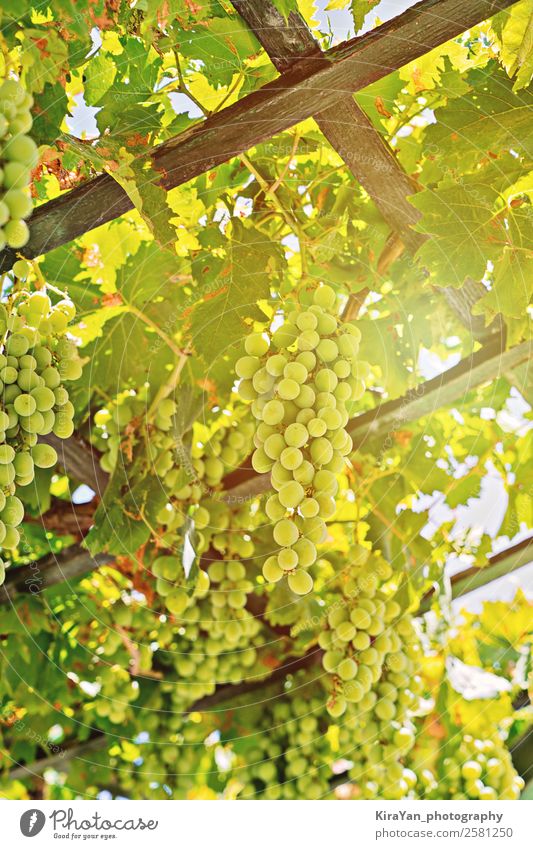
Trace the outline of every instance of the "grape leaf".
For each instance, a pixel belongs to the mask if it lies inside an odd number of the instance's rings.
[[[195,349],[209,364],[247,333],[253,321],[266,321],[266,316],[256,304],[261,300],[268,300],[270,296],[270,275],[282,262],[279,246],[267,240],[260,232],[233,218],[232,223],[232,240],[228,242],[225,260],[216,266],[216,286],[193,311],[191,323],[191,333]],[[198,283],[200,287],[209,288],[209,275],[212,271],[212,265],[203,274],[199,272]]]
[[[451,286],[460,287],[468,277],[480,279],[485,275],[488,259],[496,259],[501,251],[506,239],[504,223],[495,216],[495,205],[499,196],[492,186],[479,183],[463,187],[456,185],[421,192],[410,198],[411,202],[423,215],[416,227],[418,231],[429,236],[417,253],[420,263],[441,281]]]
[[[381,0],[351,0],[351,10],[354,22],[355,33],[357,34],[362,27],[369,12],[381,2]]]
[[[498,15],[493,23],[495,31],[499,34],[501,46],[500,55],[500,60],[510,76],[515,78],[513,89],[516,91],[528,85],[533,75],[533,0],[522,0]]]

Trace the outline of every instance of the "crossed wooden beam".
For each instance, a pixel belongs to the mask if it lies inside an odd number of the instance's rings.
[[[362,89],[513,4],[516,0],[426,0],[363,36],[351,39],[325,52],[319,52],[312,36],[298,16],[291,15],[287,26],[272,25],[273,7],[258,0],[238,0],[234,6],[251,24],[283,72],[278,78],[176,137],[148,152],[146,156],[160,176],[161,185],[168,190],[190,180],[311,116],[315,116],[327,138],[342,153],[347,142],[345,127],[338,122],[339,103],[350,110],[346,120],[361,128],[356,153],[370,143],[377,156],[391,163],[387,150],[371,133],[369,120],[348,96]],[[127,194],[109,174],[102,174],[36,209],[32,218],[30,240],[24,251],[26,258],[38,257],[127,212],[134,206]],[[384,195],[379,180],[375,190],[385,219],[399,209],[406,217],[401,226],[402,235],[414,248],[416,237],[408,230],[417,212],[407,208],[404,199],[411,189],[408,176],[397,176]],[[352,144],[345,150],[350,166],[369,191],[378,176],[360,172],[360,156],[352,157]],[[14,258],[13,251],[5,249],[0,256],[0,272],[11,269]]]

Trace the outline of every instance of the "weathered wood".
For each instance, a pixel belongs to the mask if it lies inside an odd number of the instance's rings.
[[[490,557],[488,565],[483,567],[473,566],[454,575],[451,579],[452,599],[456,599],[487,585],[511,573],[533,561],[533,537],[530,537]]]
[[[25,522],[42,526],[47,531],[60,535],[71,535],[81,539],[85,536],[93,524],[97,503],[96,499],[76,505],[72,500],[53,498],[49,508],[42,515],[33,517],[26,515]]]
[[[211,117],[194,128],[163,144],[147,155],[161,174],[161,184],[168,189],[180,185],[230,159],[234,156],[317,113],[317,107],[322,112],[333,106],[347,94],[361,89],[426,53],[500,10],[514,4],[514,0],[472,0],[466,5],[463,0],[424,0],[401,15],[359,38],[352,39],[320,55],[304,57],[275,80]],[[31,220],[31,238],[23,253],[29,258],[41,255],[122,214],[132,208],[131,201],[110,175],[102,175],[37,208]],[[5,250],[0,257],[0,272],[11,268],[14,252]]]
[[[398,163],[394,153],[384,141],[366,114],[350,94],[333,106],[317,113],[314,118],[325,137],[341,157],[357,180],[365,189],[391,228],[399,234],[407,248],[414,253],[426,239],[423,235],[413,230],[411,226],[421,218],[419,211],[406,199],[416,191],[415,185]],[[271,2],[263,0],[233,0],[232,4],[254,33],[270,57],[277,70],[284,73],[302,56],[320,55],[320,48],[302,17],[293,11],[286,20]]]
[[[11,604],[19,594],[30,594],[35,595],[52,586],[67,581],[73,581],[101,566],[114,562],[114,556],[107,554],[90,555],[86,550],[77,545],[73,545],[56,555],[50,554],[39,560],[8,570],[4,585],[0,587],[0,604]]]
[[[407,199],[419,189],[402,168],[395,155],[366,114],[350,94],[331,107],[314,115],[315,120],[324,135],[371,198],[387,223],[400,238],[402,245],[414,255],[428,237],[412,228],[422,215]],[[233,0],[233,5],[252,30],[269,55],[276,68],[283,73],[302,56],[312,56],[320,53],[320,48],[302,17],[293,11],[286,20],[269,0]],[[483,316],[473,316],[471,307],[486,291],[479,281],[467,280],[460,290],[444,286],[442,293],[462,323],[479,339],[486,338],[490,331],[485,326]]]
[[[482,567],[473,566],[453,575],[450,580],[452,601],[462,597],[473,591],[485,586],[519,569],[533,561],[533,537],[530,537],[490,557],[487,565]],[[425,613],[430,609],[434,596],[434,591],[431,591],[423,598],[418,613]]]
[[[424,382],[401,398],[386,402],[352,420],[347,426],[356,447],[361,447],[368,441],[380,438],[402,428],[405,422],[413,421],[460,400],[460,398],[481,384],[530,359],[533,352],[533,342],[527,341],[506,351],[503,348],[503,339],[498,333],[478,351],[460,361],[457,365],[431,380]]]
[[[40,758],[29,764],[20,764],[10,770],[9,775],[10,780],[27,780],[41,775],[46,769],[53,768],[60,770],[70,761],[77,759],[83,759],[84,755],[98,751],[113,743],[115,739],[106,734],[99,732],[93,732],[92,736],[86,741],[79,743],[75,741],[55,747],[52,754]]]
[[[96,495],[101,496],[105,490],[110,476],[101,467],[99,461],[100,454],[97,450],[83,439],[78,433],[67,439],[60,439],[52,433],[43,437],[43,441],[53,446],[57,452],[59,465],[71,479],[87,485],[94,491]]]

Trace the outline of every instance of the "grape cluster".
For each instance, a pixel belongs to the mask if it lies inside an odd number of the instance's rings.
[[[107,666],[101,670],[97,678],[97,682],[100,686],[99,697],[94,704],[94,710],[96,715],[101,718],[106,718],[114,724],[123,724],[128,716],[130,703],[136,700],[139,695],[139,689],[135,685],[126,669],[117,664]]]
[[[243,638],[249,639],[257,634],[259,630],[259,623],[246,609],[247,598],[254,588],[254,584],[246,578],[246,571],[244,566],[239,560],[216,560],[209,565],[208,574],[210,581],[210,590],[209,599],[213,621],[210,627],[210,633],[214,639],[225,641],[228,645],[235,645]]]
[[[516,772],[512,763],[511,757],[499,733],[495,732],[491,737],[481,739],[468,734],[462,734],[459,730],[453,738],[456,742],[455,751],[449,753],[449,742],[439,772],[442,776],[431,798],[445,798],[457,800],[509,800],[518,799],[525,782]]]
[[[245,354],[236,363],[240,397],[251,402],[251,410],[258,423],[254,439],[255,447],[252,463],[258,473],[270,472],[272,485],[276,492],[267,501],[265,507],[268,518],[274,523],[273,536],[279,551],[268,558],[264,565],[264,576],[268,582],[277,582],[286,574],[290,589],[297,594],[305,594],[312,589],[313,581],[308,569],[317,561],[317,545],[326,539],[326,521],[335,514],[338,485],[336,476],[344,467],[344,459],[352,449],[352,440],[345,428],[348,421],[347,402],[361,397],[365,388],[362,378],[367,372],[366,364],[356,363],[361,332],[352,324],[339,322],[336,294],[328,285],[313,290],[311,305],[306,306],[301,302],[289,312],[283,325],[269,335],[254,333],[245,340]]]
[[[177,409],[175,401],[167,397],[159,402],[153,420],[149,415],[149,407],[143,394],[128,392],[117,398],[115,402],[95,414],[96,432],[93,437],[96,444],[102,451],[101,465],[108,473],[113,471],[121,454],[129,468],[130,481],[133,486],[136,467],[132,461],[142,452],[146,461],[138,466],[143,476],[147,470],[159,480],[168,500],[156,518],[163,529],[157,542],[160,547],[174,550],[188,518],[194,519],[196,551],[200,553],[206,550],[213,535],[224,534],[229,522],[227,504],[215,497],[224,476],[237,467],[251,451],[254,425],[242,417],[242,410],[229,417],[225,415],[216,420],[210,428],[195,423],[189,447],[173,433],[173,418]],[[247,556],[248,543],[242,538],[240,556]]]
[[[241,682],[248,674],[268,676],[268,669],[260,663],[258,651],[264,642],[260,620],[255,618],[246,608],[248,596],[253,590],[253,583],[246,580],[244,566],[236,560],[217,560],[211,563],[207,573],[200,570],[194,591],[183,585],[183,568],[178,558],[163,554],[155,560],[152,569],[158,575],[156,587],[172,617],[167,642],[168,651],[165,655],[165,662],[171,662],[178,675],[178,681],[172,684],[172,695],[177,709],[188,707],[197,699],[213,693],[218,684]]]
[[[176,709],[183,710],[183,705],[189,706],[203,696],[212,694],[218,685],[242,682],[248,675],[254,678],[268,675],[268,669],[259,662],[258,650],[264,641],[260,633],[261,623],[250,615],[238,620],[241,634],[230,633],[231,640],[227,634],[229,622],[221,622],[212,618],[211,602],[207,599],[202,602],[189,604],[183,616],[177,623],[177,636],[171,647],[169,656],[179,679],[171,684],[171,692]]]
[[[324,651],[323,667],[332,677],[332,692],[327,708],[334,719],[342,716],[349,704],[357,704],[360,711],[373,711],[378,719],[388,722],[395,719],[406,696],[400,692],[403,681],[406,686],[412,684],[411,677],[421,650],[412,618],[403,612],[399,604],[383,586],[393,576],[392,568],[380,555],[372,554],[362,546],[356,546],[350,553],[351,567],[343,573],[342,596],[328,610],[325,628],[319,636],[319,644]],[[415,686],[420,687],[420,678],[414,676]],[[386,670],[389,684],[382,680]]]
[[[356,785],[360,797],[366,799],[381,798],[395,800],[407,798],[417,798],[418,773],[412,768],[410,754],[416,742],[416,727],[411,713],[419,709],[419,694],[411,692],[412,683],[407,676],[403,677],[396,674],[385,674],[372,692],[375,707],[369,711],[363,711],[357,706],[351,705],[343,718],[339,736],[342,756],[351,762],[348,773],[351,781]],[[377,709],[386,699],[396,704],[393,720],[381,718]]]
[[[350,553],[351,566],[341,574],[341,596],[328,610],[325,628],[319,636],[319,644],[324,651],[323,666],[330,676],[331,690],[326,709],[333,718],[342,717],[340,736],[342,755],[352,762],[349,774],[363,798],[405,798],[413,794],[418,776],[406,764],[406,757],[415,743],[414,713],[420,713],[420,698],[424,683],[417,674],[422,651],[412,617],[403,612],[388,583],[394,574],[391,567],[378,553],[372,553],[363,546],[354,546]]]
[[[209,589],[209,579],[204,571],[200,569],[194,592],[184,586],[185,578],[184,570],[181,558],[172,554],[161,554],[154,559],[151,569],[156,579],[156,589],[159,595],[163,600],[168,611],[175,616],[181,616],[193,601],[195,595],[202,595]]]
[[[0,304],[0,337],[3,341],[0,356],[0,547],[9,550],[15,548],[19,541],[18,525],[22,522],[24,511],[22,502],[16,495],[17,487],[25,487],[33,481],[35,468],[52,468],[57,461],[57,454],[52,446],[39,441],[39,437],[52,433],[61,438],[67,438],[72,434],[74,409],[63,381],[78,379],[83,371],[76,345],[64,335],[69,322],[75,315],[74,305],[65,298],[53,306],[46,292],[19,291],[13,295],[8,306]]]
[[[29,188],[32,170],[38,163],[38,153],[36,143],[26,134],[31,130],[32,124],[31,110],[33,103],[33,99],[20,83],[12,79],[5,79],[0,86],[0,250],[4,249],[6,245],[14,249],[21,249],[29,240],[29,231],[26,220],[31,214],[33,206]]]
[[[322,799],[330,793],[329,779],[331,775],[331,746],[326,736],[327,724],[323,698],[312,686],[306,687],[300,672],[294,678],[293,691],[264,701],[259,707],[236,711],[239,721],[244,727],[254,728],[251,745],[251,735],[244,738],[242,745],[237,741],[234,745],[235,756],[234,777],[242,787],[239,797],[247,799]]]

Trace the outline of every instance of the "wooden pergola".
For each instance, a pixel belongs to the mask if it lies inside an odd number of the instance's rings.
[[[160,176],[160,184],[167,190],[183,184],[311,116],[357,180],[362,185],[397,238],[400,250],[416,253],[425,237],[412,228],[420,215],[407,199],[417,188],[352,95],[513,4],[513,0],[424,0],[394,19],[364,35],[322,52],[302,17],[292,12],[286,21],[269,0],[232,0],[234,6],[267,52],[280,75],[275,80],[195,126],[144,155]],[[460,292],[442,289],[445,298],[482,343],[480,349],[452,368],[402,397],[386,402],[354,418],[347,426],[357,448],[450,403],[498,374],[511,372],[531,357],[531,344],[527,341],[506,351],[505,332],[499,324],[490,328],[488,333],[472,322],[470,308],[483,290],[480,282],[470,280]],[[111,176],[103,174],[37,208],[31,220],[31,239],[24,252],[28,258],[40,256],[129,211],[134,206],[126,193]],[[533,537],[491,558],[488,567],[468,569],[452,578],[453,599],[523,566],[533,558]],[[57,449],[62,466],[71,477],[90,486],[99,495],[103,495],[109,477],[100,469],[98,453],[77,434],[65,442],[47,436]],[[73,546],[57,557],[50,555],[39,562],[39,590],[64,581],[73,581],[115,559],[106,553],[92,557],[80,546]],[[282,676],[318,661],[320,650],[315,649],[287,664],[267,679],[219,687],[213,695],[200,700],[190,709],[208,711],[233,697],[268,685]],[[239,502],[270,489],[269,475],[256,475],[249,461],[226,478],[221,496],[231,502]],[[14,604],[32,590],[33,565],[14,568],[0,591],[0,604]],[[43,522],[53,528],[66,527],[88,530],[93,514],[73,505],[55,505]],[[89,741],[63,748],[60,763],[106,745],[106,735],[96,733]],[[36,776],[59,759],[48,756],[32,764],[18,766],[10,772],[13,778]],[[0,270],[10,270],[15,255],[7,249],[0,257]],[[427,609],[428,599],[424,599],[421,610]]]

